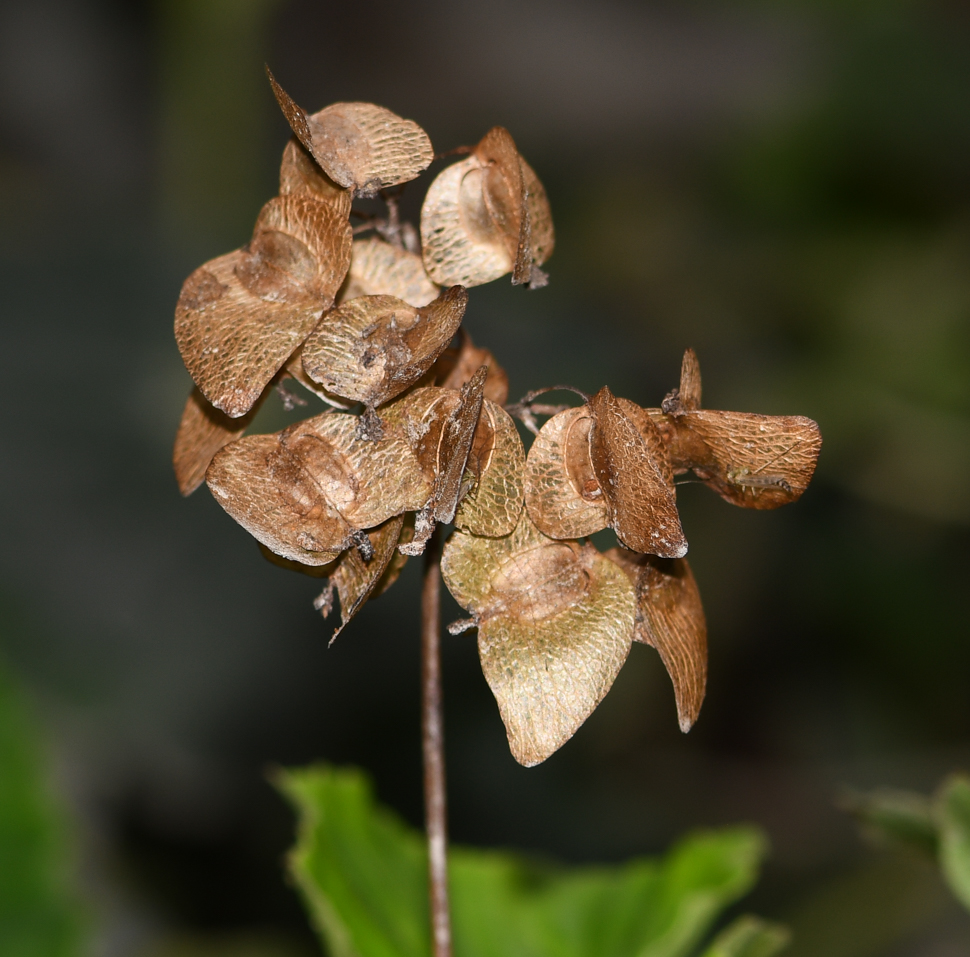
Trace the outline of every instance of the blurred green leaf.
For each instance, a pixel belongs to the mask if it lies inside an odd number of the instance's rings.
[[[843,801],[844,807],[856,816],[867,829],[879,836],[914,847],[935,857],[938,851],[938,832],[931,799],[919,793],[886,788],[880,788],[868,793],[851,793]]]
[[[781,925],[765,921],[752,915],[744,915],[736,920],[717,936],[708,949],[704,951],[702,957],[772,957],[787,947],[791,935],[787,928]]]
[[[940,864],[947,883],[955,895],[966,908],[970,910],[970,778],[962,775],[955,775],[945,781],[939,793],[937,806],[940,829]]]
[[[662,860],[638,859],[616,867],[585,867],[566,870],[530,862],[508,853],[455,848],[451,850],[451,889],[455,953],[462,957],[540,957],[685,957],[697,946],[723,909],[751,889],[767,842],[756,828],[738,827],[689,835]],[[318,767],[280,774],[277,784],[300,813],[299,841],[290,859],[291,868],[317,926],[334,957],[427,957],[429,951],[425,850],[423,837],[375,803],[368,783],[359,771]]]
[[[80,915],[70,887],[69,836],[64,818],[48,793],[43,746],[27,707],[5,669],[0,664],[0,954],[21,957],[67,957],[81,952]]]

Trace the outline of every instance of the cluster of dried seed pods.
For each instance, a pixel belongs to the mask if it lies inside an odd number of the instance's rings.
[[[490,352],[476,346],[461,326],[470,287],[511,273],[513,283],[541,287],[555,238],[545,190],[506,130],[497,127],[434,178],[421,209],[420,234],[398,221],[395,196],[385,191],[416,178],[434,159],[429,137],[416,124],[372,104],[342,103],[308,115],[269,77],[293,134],[282,155],[279,194],[262,208],[249,245],[202,265],[185,281],[176,311],[176,340],[196,385],[187,402],[175,443],[174,466],[183,495],[205,481],[221,506],[257,539],[268,559],[328,581],[315,606],[326,616],[339,599],[342,629],[365,601],[392,585],[408,556],[421,553],[437,525],[454,525],[440,560],[446,586],[471,616],[450,629],[476,628],[483,672],[497,700],[515,758],[527,766],[541,762],[569,739],[606,694],[636,640],[656,647],[673,681],[681,729],[690,729],[704,698],[707,666],[706,625],[676,504],[674,476],[690,470],[731,504],[771,509],[799,498],[811,478],[820,446],[818,427],[809,419],[702,410],[698,363],[691,349],[684,356],[680,385],[656,408],[643,408],[604,389],[561,411],[536,404],[534,394],[508,406],[508,380]],[[267,392],[290,376],[331,407],[275,434],[244,435]],[[388,200],[389,216],[352,228],[353,198],[379,194]],[[587,537],[611,527],[621,545],[601,554]],[[511,411],[536,434],[527,455]],[[535,416],[550,415],[540,430]]]

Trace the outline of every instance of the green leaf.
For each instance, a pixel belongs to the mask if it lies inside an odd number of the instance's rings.
[[[843,805],[861,821],[871,832],[893,841],[914,847],[935,857],[938,852],[938,831],[932,800],[920,793],[885,788],[881,788],[868,793],[851,793],[844,798]]]
[[[452,848],[450,881],[455,955],[465,957],[688,957],[724,908],[751,889],[767,842],[754,828],[739,827],[693,834],[680,843],[664,859],[637,859],[619,866],[564,869],[532,862],[508,853]],[[317,927],[335,957],[426,957],[430,954],[424,838],[375,803],[362,773],[319,766],[280,774],[277,783],[299,812],[299,839],[289,863]]]
[[[937,808],[940,831],[939,861],[945,878],[950,888],[963,905],[970,911],[970,778],[963,775],[953,775],[943,783],[937,799]]]
[[[21,957],[67,957],[81,952],[79,911],[70,886],[69,841],[65,819],[48,792],[42,743],[24,701],[0,663],[0,954]]]
[[[743,915],[722,931],[704,952],[702,957],[771,957],[785,949],[790,941],[791,934],[785,926],[765,921],[752,915]]]

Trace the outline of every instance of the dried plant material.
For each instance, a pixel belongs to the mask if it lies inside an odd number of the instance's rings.
[[[451,389],[459,389],[470,380],[477,370],[483,365],[487,366],[488,372],[484,390],[485,399],[504,406],[508,398],[509,384],[507,375],[489,349],[476,347],[467,331],[462,326],[458,331],[459,343],[457,348],[450,347],[441,354],[431,370],[434,375],[434,384]]]
[[[671,460],[676,467],[692,468],[697,476],[730,503],[748,508],[773,509],[797,500],[806,489],[814,472],[821,446],[821,434],[814,420],[799,416],[769,416],[750,413],[699,410],[674,418],[674,426],[678,439],[671,447]]]
[[[624,572],[589,545],[552,540],[537,530],[524,511],[514,532],[505,538],[487,539],[457,531],[446,544],[441,565],[445,583],[460,605],[474,615],[478,628],[478,643],[483,671],[497,701],[515,759],[530,767],[544,761],[572,736],[606,694],[627,657],[632,641],[635,606],[634,588]]]
[[[309,377],[304,369],[302,360],[303,346],[301,345],[288,359],[284,368],[287,374],[297,381],[302,386],[332,407],[345,411],[353,407],[354,403],[343,400],[329,392]]]
[[[439,285],[459,284],[470,287],[493,281],[512,271],[514,261],[497,229],[492,222],[485,205],[483,190],[484,171],[477,157],[470,156],[442,170],[428,189],[421,212],[421,231],[422,253],[426,270],[431,279]]]
[[[609,512],[610,523],[622,544],[634,551],[670,558],[679,558],[687,553],[687,543],[679,519],[670,467],[660,434],[647,416],[643,418],[640,429],[625,411],[619,400],[604,386],[587,404],[593,421],[590,437],[590,460]]]
[[[590,460],[589,439],[593,422],[589,407],[583,406],[560,412],[549,419],[538,433],[528,453],[525,477],[525,503],[531,519],[542,532],[556,539],[581,538],[606,528],[610,522],[609,508]]]
[[[554,239],[551,215],[544,189],[533,171],[521,157],[509,132],[502,127],[493,127],[480,142],[473,151],[484,167],[483,196],[486,208],[493,223],[502,237],[513,261],[512,284],[546,285],[547,277],[536,268],[551,255]]]
[[[450,342],[461,322],[467,301],[467,291],[459,285],[445,290],[428,306],[416,308],[395,297],[382,295],[358,297],[333,310],[307,340],[303,349],[303,367],[310,377],[338,396],[361,402],[371,408],[384,404],[416,383]]]
[[[278,435],[255,435],[240,439],[226,446],[215,455],[206,474],[207,483],[215,498],[228,514],[260,542],[276,554],[304,565],[323,565],[329,563],[351,544],[353,530],[329,501],[298,456],[281,446]]]
[[[296,348],[306,339],[325,309],[329,309],[350,265],[352,233],[349,221],[350,199],[346,191],[336,191],[327,200],[306,189],[272,199],[262,209],[250,245],[204,264],[185,281],[176,309],[175,334],[184,362],[197,385],[212,404],[234,418],[245,414]]]
[[[329,578],[335,570],[340,560],[341,555],[326,564],[320,565],[308,565],[301,562],[285,558],[277,554],[258,541],[258,546],[263,557],[269,562],[279,567],[290,571],[294,571],[312,578]]]
[[[636,589],[637,605],[634,638],[653,647],[658,651],[673,684],[680,728],[685,733],[690,730],[698,716],[705,696],[708,658],[706,621],[696,581],[686,558],[664,559],[649,555],[640,555],[621,548],[614,548],[604,554],[627,572]]]
[[[403,119],[387,109],[368,103],[337,103],[309,116],[287,95],[267,67],[267,74],[277,100],[292,130],[329,177],[340,186],[353,189],[362,195],[375,195],[380,189],[412,180],[431,163],[434,155],[428,135],[413,121]]]
[[[406,432],[393,421],[386,422],[382,437],[377,441],[360,436],[357,416],[334,412],[322,414],[294,424],[278,434],[279,446],[300,463],[305,472],[326,499],[348,524],[358,529],[372,528],[406,511],[412,511],[422,507],[431,493],[433,486],[412,450]]]
[[[377,238],[367,238],[354,240],[348,283],[342,293],[343,302],[360,296],[381,295],[393,296],[415,307],[423,307],[434,301],[439,294],[439,288],[427,277],[421,256]]]
[[[238,250],[209,262],[190,275],[183,285],[176,311],[176,337],[185,365],[196,384],[211,403],[231,417],[238,418],[248,411],[288,357],[311,331],[326,306],[308,297],[297,301],[267,301],[251,293],[240,280],[236,267],[245,267],[250,258],[246,250]]]
[[[523,507],[524,489],[525,451],[513,420],[499,405],[486,399],[468,458],[466,473],[475,479],[475,483],[461,500],[454,517],[454,524],[461,529],[479,536],[500,537],[511,533],[516,526]]]
[[[213,456],[223,447],[241,436],[251,423],[266,394],[265,390],[262,396],[244,416],[234,419],[212,406],[196,387],[192,391],[183,410],[173,449],[173,465],[180,492],[187,497],[205,481],[206,470]]]
[[[347,202],[351,200],[350,192],[334,183],[322,170],[298,139],[294,136],[288,142],[284,150],[280,168],[280,196],[307,190],[328,201]]]
[[[367,533],[372,552],[370,560],[365,562],[356,548],[347,549],[330,577],[330,585],[318,600],[318,608],[326,619],[332,607],[332,591],[335,587],[340,600],[341,621],[330,640],[330,645],[363,605],[374,593],[396,555],[404,522],[403,516],[396,516]]]
[[[746,508],[773,509],[797,500],[806,489],[814,472],[821,446],[820,430],[813,420],[800,416],[776,416],[700,409],[700,371],[696,355],[689,348],[683,358],[680,388],[672,391],[664,400],[661,414],[653,413],[651,417],[661,433],[673,468],[680,473],[692,469],[700,479],[730,503]]]
[[[678,415],[699,409],[701,405],[701,378],[698,359],[695,352],[691,347],[685,351],[682,361],[680,384],[678,388],[671,391],[664,399],[662,405],[662,411],[667,414]]]
[[[553,253],[554,237],[551,214],[543,187],[533,171],[520,156],[508,131],[496,126],[486,134],[469,157],[442,171],[429,188],[422,210],[421,231],[425,266],[432,279],[442,285],[454,283],[471,286],[491,281],[512,271],[514,284],[544,285],[547,279],[538,267]]]
[[[480,422],[484,399],[483,392],[488,369],[483,366],[459,392],[431,387],[420,390],[406,407],[408,419],[407,429],[416,455],[426,474],[433,478],[432,492],[424,506],[415,517],[415,533],[412,541],[401,547],[406,555],[421,554],[436,525],[454,521],[458,504],[474,483],[475,475],[465,479],[465,471]],[[481,433],[482,451],[494,441],[486,426]]]

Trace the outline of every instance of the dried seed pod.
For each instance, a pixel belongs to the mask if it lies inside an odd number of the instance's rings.
[[[351,544],[353,530],[329,501],[316,480],[310,475],[299,457],[281,446],[278,435],[255,435],[240,439],[226,446],[215,455],[206,473],[206,480],[216,500],[231,516],[261,543],[278,555],[306,565],[323,565],[329,563]]]
[[[267,67],[267,74],[277,100],[295,135],[333,181],[362,195],[375,195],[379,189],[411,181],[431,163],[434,154],[428,135],[413,121],[403,119],[387,109],[368,103],[336,103],[314,114],[308,114],[297,105],[280,86]]]
[[[513,420],[499,405],[486,399],[474,437],[466,469],[466,476],[474,477],[475,483],[461,500],[453,521],[458,528],[479,536],[498,537],[509,534],[516,527],[523,507],[524,487],[525,451]]]
[[[294,424],[278,434],[280,446],[296,458],[327,500],[350,525],[358,529],[372,528],[399,514],[422,507],[432,492],[432,484],[413,452],[405,431],[393,417],[386,418],[382,437],[377,440],[361,437],[358,416],[333,412],[322,414]]]
[[[196,387],[192,391],[186,402],[179,425],[173,449],[173,466],[180,491],[183,496],[188,496],[203,483],[208,466],[213,456],[223,447],[241,436],[251,423],[267,392],[263,394],[245,415],[234,419],[213,407]]]
[[[797,500],[806,489],[814,472],[821,446],[821,434],[814,420],[799,416],[773,416],[722,411],[698,410],[677,417],[673,424],[680,441],[671,447],[672,461],[678,467],[692,468],[698,477],[730,503],[748,508],[773,509]]]
[[[797,500],[806,489],[814,472],[821,446],[820,430],[813,420],[800,416],[775,416],[700,409],[700,370],[694,350],[687,350],[683,359],[680,388],[665,397],[661,414],[652,416],[661,433],[674,469],[680,471],[692,469],[698,477],[730,503],[746,508],[773,509]]]
[[[364,296],[348,301],[327,315],[306,342],[303,349],[303,367],[310,377],[338,396],[361,402],[371,408],[381,405],[403,392],[424,375],[451,340],[461,322],[467,301],[467,291],[459,285],[443,291],[428,307],[416,308],[392,296]]]
[[[269,201],[261,211],[250,245],[208,262],[190,275],[183,285],[176,309],[175,334],[186,367],[205,396],[213,405],[235,419],[247,412],[276,373],[312,330],[322,313],[330,307],[349,267],[353,232],[349,224],[350,196],[342,190],[325,199],[305,188]]]
[[[459,343],[457,348],[450,347],[441,354],[432,369],[435,384],[445,388],[458,389],[471,379],[480,366],[487,365],[488,371],[484,392],[485,399],[503,406],[508,400],[509,384],[507,375],[489,349],[475,347],[470,335],[464,327],[460,327],[458,331]]]
[[[524,510],[513,534],[493,540],[456,531],[445,545],[442,562],[443,580],[457,601],[476,618],[481,665],[505,724],[513,756],[526,767],[540,763],[562,746],[588,717],[608,691],[630,651],[635,609],[634,589],[624,572],[589,545],[551,540],[537,530]]]
[[[508,131],[495,126],[480,142],[469,157],[443,170],[429,188],[422,208],[421,231],[425,267],[433,280],[444,286],[454,282],[472,286],[491,281],[512,271],[514,284],[544,285],[547,277],[537,268],[553,253],[554,237],[551,215],[544,190],[536,175],[520,156]]]
[[[421,307],[430,304],[439,294],[440,290],[427,276],[420,256],[377,238],[354,240],[350,270],[347,284],[341,294],[343,302],[361,296],[386,295],[401,299],[412,306]]]
[[[357,548],[348,549],[342,556],[330,578],[330,585],[318,601],[318,608],[326,618],[332,607],[332,597],[327,601],[335,587],[339,596],[341,620],[330,640],[331,644],[368,599],[373,596],[396,556],[404,521],[404,516],[396,516],[367,533],[372,552],[370,560],[365,562]]]
[[[669,462],[659,433],[649,417],[642,417],[641,428],[626,412],[618,399],[605,386],[587,403],[593,422],[590,434],[590,459],[609,511],[610,523],[622,544],[634,551],[670,558],[683,557],[687,551],[687,543],[680,523]]]
[[[557,413],[545,423],[533,442],[527,457],[525,480],[525,503],[531,519],[542,532],[556,539],[581,538],[606,528],[609,523],[609,509],[590,460],[589,439],[593,418],[586,405]]]
[[[640,555],[621,548],[614,548],[604,554],[624,569],[636,589],[637,607],[634,638],[653,647],[658,651],[673,684],[680,728],[686,734],[698,717],[705,696],[707,673],[707,627],[697,584],[686,558],[664,559],[649,555]]]
[[[474,481],[474,475],[465,481],[465,470],[480,421],[484,399],[483,392],[488,369],[483,366],[459,392],[431,387],[420,390],[407,406],[407,429],[417,458],[426,473],[433,481],[432,492],[424,506],[415,516],[415,536],[401,549],[408,555],[421,554],[436,525],[454,521],[458,503]],[[483,444],[489,442],[483,431]]]

